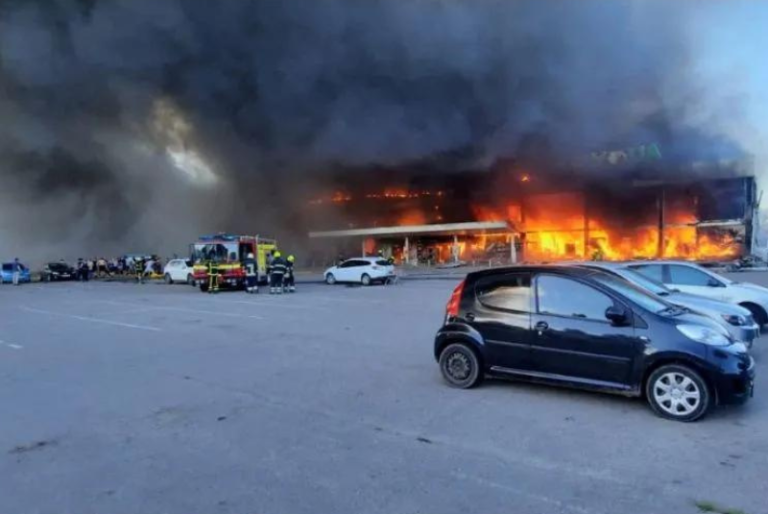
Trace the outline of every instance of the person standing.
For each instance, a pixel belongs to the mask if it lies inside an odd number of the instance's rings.
[[[287,257],[286,270],[286,274],[284,279],[284,283],[287,291],[291,293],[295,292],[295,288],[294,265],[295,258],[292,254]]]
[[[270,294],[281,294],[283,291],[283,281],[287,268],[286,262],[282,257],[280,252],[276,251],[270,267]]]
[[[253,253],[248,253],[243,263],[246,277],[246,292],[250,294],[258,293],[258,286],[257,263]]]
[[[19,284],[21,269],[21,265],[18,258],[15,258],[13,263],[12,276],[12,281],[13,285],[18,286]]]

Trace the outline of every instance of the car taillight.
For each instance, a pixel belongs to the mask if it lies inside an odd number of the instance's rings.
[[[459,308],[464,286],[465,284],[465,280],[462,280],[456,287],[453,292],[447,304],[446,309],[446,317],[457,317],[459,314]]]

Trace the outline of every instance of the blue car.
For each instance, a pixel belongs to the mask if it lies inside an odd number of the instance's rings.
[[[13,263],[3,263],[2,266],[1,274],[0,278],[3,283],[12,283],[13,275]],[[31,276],[29,268],[20,263],[19,266],[21,267],[19,279],[19,283],[27,282],[31,282]]]

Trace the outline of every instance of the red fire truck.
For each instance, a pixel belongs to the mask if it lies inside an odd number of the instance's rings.
[[[208,291],[210,278],[208,272],[210,264],[214,263],[220,275],[219,284],[224,287],[240,288],[245,286],[245,271],[242,264],[249,253],[253,253],[257,263],[257,271],[259,283],[266,283],[268,279],[267,272],[267,257],[269,253],[277,249],[277,243],[275,239],[265,238],[260,236],[236,235],[221,233],[219,234],[201,236],[196,242],[191,245],[190,252],[193,263],[193,279],[203,293]]]

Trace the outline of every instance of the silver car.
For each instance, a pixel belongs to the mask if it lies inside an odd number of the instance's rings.
[[[598,269],[622,278],[658,296],[662,297],[667,301],[695,312],[709,316],[723,325],[735,339],[744,343],[751,348],[754,341],[760,334],[760,329],[749,310],[742,307],[729,303],[671,289],[660,283],[653,280],[642,274],[627,267],[623,263],[600,262],[580,263],[579,266],[594,269]]]

